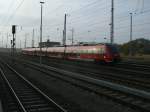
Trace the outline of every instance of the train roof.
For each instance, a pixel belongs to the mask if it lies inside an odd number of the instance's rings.
[[[77,45],[67,45],[66,47],[84,47],[89,46],[90,47],[97,46],[101,45],[99,46],[106,46],[104,45],[109,46],[114,46],[114,44],[106,43],[99,43],[97,44],[91,44]],[[42,47],[42,49],[53,48],[65,47],[66,46],[55,46],[51,47]],[[36,48],[24,48],[24,50],[30,50],[28,49],[32,50],[35,50],[40,48],[38,47],[34,47]]]
[[[81,44],[71,45],[66,45],[67,47],[78,46],[91,46],[104,45],[114,45],[110,43],[102,43],[92,44],[88,43],[90,44],[86,43],[83,43],[85,44]],[[63,46],[52,46],[55,47],[65,47]]]

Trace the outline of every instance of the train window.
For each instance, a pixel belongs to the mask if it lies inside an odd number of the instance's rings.
[[[92,48],[91,53],[94,54],[94,50]]]
[[[97,48],[97,53],[102,54],[104,53],[104,49],[103,48],[99,48],[98,50]]]
[[[82,50],[83,55],[84,54],[88,52],[87,50]]]
[[[79,50],[79,53],[82,54],[82,50]]]
[[[76,53],[75,49],[73,52],[74,53]]]
[[[99,54],[101,54],[101,48],[99,48],[98,51]]]
[[[84,53],[88,53],[88,50],[84,50]]]
[[[89,48],[88,53],[91,54],[92,52],[91,48],[90,50]]]
[[[105,53],[105,49],[103,48],[101,48],[101,54],[104,54]]]
[[[79,54],[82,52],[79,50],[76,52]]]
[[[94,52],[92,48],[91,50],[91,54],[94,54]]]
[[[82,50],[79,51],[82,55],[83,51]]]
[[[86,51],[84,52],[88,54],[88,50],[84,50]]]
[[[97,52],[97,50],[95,49],[93,49],[93,53],[96,54]]]

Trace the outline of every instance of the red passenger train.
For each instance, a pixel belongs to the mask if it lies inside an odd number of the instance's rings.
[[[120,57],[119,53],[117,49],[114,45],[110,44],[98,44],[96,45],[91,45],[69,46],[64,47],[62,46],[56,47],[52,47],[42,48],[42,56],[52,57],[59,58],[71,59],[82,60],[90,60],[98,62],[105,62],[109,63],[112,62],[116,62],[120,61]],[[26,48],[22,50],[22,53],[26,55],[40,56],[40,48]]]

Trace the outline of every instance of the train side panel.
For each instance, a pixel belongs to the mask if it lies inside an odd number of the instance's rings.
[[[114,47],[116,46],[110,45],[97,45],[93,46],[78,46],[62,47],[56,47],[42,48],[42,56],[45,56],[59,58],[72,59],[89,60],[97,61],[101,62],[101,61],[109,63],[110,62],[118,61],[120,60],[120,56],[116,48]],[[40,56],[40,48],[25,48],[27,49],[23,49],[22,53],[27,55],[31,55]]]

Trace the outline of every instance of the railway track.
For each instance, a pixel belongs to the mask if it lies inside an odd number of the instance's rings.
[[[99,95],[102,95],[108,97],[108,98],[119,102],[133,108],[141,111],[142,112],[149,112],[150,110],[150,93],[145,91],[139,90],[132,88],[127,87],[119,84],[116,84],[109,82],[101,80],[100,80],[86,76],[79,74],[70,72],[52,67],[45,65],[40,65],[36,63],[24,61],[21,62],[25,64],[25,65],[30,67],[31,68],[35,69],[44,73],[47,75],[55,77],[64,81],[66,81],[76,86],[81,88],[95,93]]]
[[[0,91],[1,95],[1,102],[3,105],[2,106],[2,110],[0,111],[5,112],[12,112],[16,111],[17,112],[21,112],[20,105],[19,107],[18,103],[15,98],[13,94],[9,88],[7,84],[1,76],[0,77],[0,83],[1,93]]]
[[[145,80],[140,79],[142,78],[137,78],[132,75],[122,75],[114,73],[103,71],[94,70],[82,67],[70,65],[59,63],[51,62],[51,64],[50,62],[51,66],[55,67],[59,67],[60,66],[64,68],[62,69],[68,70],[74,72],[80,73],[85,75],[86,76],[92,77],[94,78],[101,79],[117,83],[129,86],[143,90],[148,91],[150,91],[150,82]]]
[[[143,74],[138,74],[141,76],[135,76],[138,75],[136,71],[134,74],[131,74],[130,71],[127,75],[126,73],[128,71],[123,71],[119,73],[115,72],[109,71],[109,69],[113,69],[115,67],[105,66],[104,67],[100,65],[98,68],[96,65],[96,68],[92,68],[92,67],[89,69],[88,65],[83,65],[83,68],[79,62],[79,66],[75,64],[61,63],[54,61],[49,62],[49,63],[44,61],[43,60],[44,64],[63,69],[73,72],[84,74],[86,76],[87,76],[99,79],[108,81],[124,85],[134,88],[141,89],[141,90],[150,91],[150,81],[148,80],[149,76],[150,75],[146,76],[143,76]]]
[[[44,64],[63,69],[73,72],[84,74],[86,76],[87,76],[99,79],[108,81],[116,83],[125,85],[131,87],[147,91],[150,91],[150,82],[147,78],[143,79],[141,77],[137,77],[132,74],[133,75],[128,75],[123,72],[122,75],[116,73],[112,73],[108,71],[95,69],[91,69],[80,66],[78,66],[71,64],[67,64],[50,61],[52,62],[48,63],[44,62]]]
[[[17,107],[13,107],[13,104],[12,107],[7,107],[10,109],[6,109],[10,112],[15,112],[19,110],[19,112],[67,112],[66,110],[50,98],[39,89],[35,86],[29,81],[24,77],[16,71],[11,66],[6,63],[2,62],[3,64],[3,65],[1,64],[0,72],[3,79],[5,83],[9,89],[10,90],[6,92],[11,92],[8,94],[12,95],[13,102],[17,102]],[[7,97],[5,100],[9,100],[10,98]]]
[[[101,68],[102,69],[113,72],[121,74],[119,73],[129,74],[127,75],[132,75],[140,77],[147,77],[145,78],[149,77],[150,79],[150,70],[149,66],[143,65],[134,64],[132,63],[133,64],[129,63],[121,63],[115,64],[110,66],[106,65],[95,64],[90,62],[85,62],[81,61],[83,62],[77,61],[70,61],[66,60],[65,62],[63,59],[63,61],[59,59],[52,59],[52,60],[48,58],[46,58],[45,62],[51,62],[48,64],[54,63],[52,62],[57,62],[58,64],[63,63],[63,64],[66,63],[64,64],[74,65],[86,68],[94,69],[98,69],[97,70]],[[37,59],[35,59],[26,58],[27,60],[29,59],[33,61],[36,61],[36,63],[38,58],[35,57],[33,57]]]
[[[135,63],[131,62],[133,63],[129,62],[121,62],[116,65],[119,67],[124,67],[130,69],[135,69],[139,71],[143,71],[150,72],[150,65],[140,64]]]
[[[73,61],[66,60],[54,59],[50,59],[45,57],[45,59],[43,61],[45,60],[45,62],[50,62],[49,64],[53,63],[54,62],[58,62],[60,65],[60,63],[79,66],[81,67],[90,68],[90,69],[95,68],[97,69],[102,68],[116,72],[120,73],[119,72],[125,73],[130,75],[134,74],[132,75],[136,75],[140,77],[140,76],[143,77],[150,77],[150,65],[144,64],[140,65],[142,64],[138,64],[134,62],[122,62],[115,64],[114,64],[110,66],[105,65],[97,64],[90,62],[79,61],[71,60]],[[19,57],[21,56],[18,57],[22,59],[23,58],[24,58],[28,60],[36,61],[36,63],[39,58],[37,57],[30,57],[32,56],[25,57],[27,56],[23,57],[25,56],[21,57],[23,56]]]

